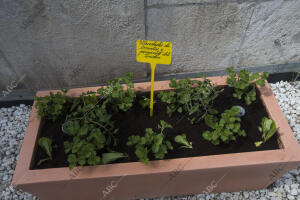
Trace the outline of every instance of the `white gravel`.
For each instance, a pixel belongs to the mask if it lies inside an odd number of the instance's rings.
[[[20,149],[27,125],[31,108],[30,106],[26,106],[23,104],[17,107],[14,106],[10,108],[1,108],[0,111],[0,184],[0,199],[3,200],[27,200],[38,199],[30,194],[18,190],[11,186],[11,182]]]
[[[3,108],[0,109],[0,181],[0,200],[26,200],[37,199],[37,198],[28,193],[24,193],[14,188],[10,185],[17,158],[28,121],[31,107],[27,106],[21,104],[19,107]],[[223,193],[211,194],[207,195],[203,194],[173,198],[169,197],[165,198],[157,198],[162,200],[173,199],[181,199],[204,200],[216,199],[233,200],[247,199],[274,200],[284,199],[295,200],[300,200],[300,166],[283,176],[272,185],[266,189],[254,191]],[[300,83],[299,81],[291,83],[282,81],[274,84],[270,84],[277,99],[300,145]]]

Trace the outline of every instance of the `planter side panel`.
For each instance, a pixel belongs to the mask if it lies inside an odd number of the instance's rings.
[[[209,169],[195,170],[191,170],[187,171],[183,168],[174,166],[174,170],[169,173],[162,173],[141,175],[114,177],[77,180],[76,178],[65,182],[50,182],[38,184],[30,184],[22,185],[18,187],[37,196],[43,200],[79,200],[86,199],[93,200],[120,199],[120,200],[169,196],[188,194],[210,193],[223,192],[228,192],[260,189],[265,188],[285,173],[296,166],[297,162],[287,162],[285,163],[280,163],[246,166]]]

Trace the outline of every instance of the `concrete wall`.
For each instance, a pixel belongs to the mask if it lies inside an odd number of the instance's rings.
[[[237,66],[241,67],[258,66],[296,62],[300,61],[300,0],[288,1],[279,0],[269,1],[235,1],[231,0],[223,1],[201,0],[185,0],[160,0],[162,1],[149,0],[147,5],[148,7],[147,19],[148,23],[147,38],[151,40],[165,40],[174,42],[173,59],[172,66],[164,66],[157,69],[161,73],[166,73],[200,71],[208,71],[222,69],[229,66]]]
[[[18,80],[22,75],[26,75],[24,82],[26,87],[36,89],[57,88],[98,84],[109,78],[114,77],[129,71],[134,71],[137,77],[146,77],[146,65],[135,62],[135,45],[136,39],[143,39],[145,36],[144,19],[144,2],[140,0],[30,0],[23,1],[19,0],[0,0],[0,85],[5,85],[14,80]]]
[[[0,0],[0,88],[6,87],[11,81],[18,80],[21,76],[26,75],[20,86],[31,90],[41,89],[82,86],[99,84],[111,77],[119,76],[125,72],[133,71],[138,79],[148,78],[149,72],[145,64],[135,62],[135,40],[142,39],[169,41],[173,42],[173,57],[171,66],[157,66],[157,75],[187,72],[216,71],[231,66],[243,67],[262,66],[275,64],[300,63],[300,0],[294,0],[128,0],[29,0],[25,1],[17,0]]]

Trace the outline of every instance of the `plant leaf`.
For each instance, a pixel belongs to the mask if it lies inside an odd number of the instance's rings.
[[[182,144],[183,149],[184,148],[188,148],[192,149],[193,148],[192,146],[192,142],[188,142],[186,138],[186,134],[181,134],[183,135],[177,135],[174,139],[174,141],[180,144]]]
[[[37,164],[38,166],[45,162],[46,161],[50,160],[50,158],[46,158],[39,160],[39,162]]]
[[[51,160],[52,158],[52,140],[46,137],[41,137],[38,142],[38,144],[46,153],[49,157]]]
[[[142,162],[147,165],[149,160],[148,155],[148,149],[142,146],[138,146],[135,151],[135,153],[141,162]]]
[[[259,141],[254,143],[256,147],[259,147],[263,142],[264,141]]]
[[[103,153],[102,156],[102,162],[103,164],[107,164],[115,161],[121,158],[128,157],[126,156],[122,153],[116,152],[112,152],[110,153]]]

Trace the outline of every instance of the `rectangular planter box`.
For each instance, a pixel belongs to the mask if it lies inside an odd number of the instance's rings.
[[[29,122],[13,178],[12,184],[18,188],[35,195],[44,200],[82,200],[86,199],[90,200],[113,199],[131,199],[151,197],[158,197],[176,195],[184,195],[204,193],[226,192],[261,189],[268,186],[285,173],[294,168],[300,163],[300,148],[273,94],[271,89],[267,83],[265,87],[257,87],[261,94],[260,98],[265,106],[270,118],[274,119],[279,130],[278,140],[280,149],[263,151],[217,155],[154,161],[150,161],[148,166],[138,162],[91,166],[77,167],[71,171],[67,168],[60,168],[29,170],[33,160],[33,155],[37,146],[37,138],[43,122],[37,116],[37,111],[33,105]],[[96,91],[98,87],[70,89],[68,95],[72,97],[77,97],[83,92],[92,91]],[[165,90],[169,90],[169,81],[161,81],[155,83],[155,91]],[[135,91],[150,91],[150,82],[145,83],[136,83],[134,87]],[[208,78],[217,86],[222,86],[226,85],[226,76],[221,77],[214,77]],[[43,96],[48,95],[50,91],[39,91],[36,96]]]

